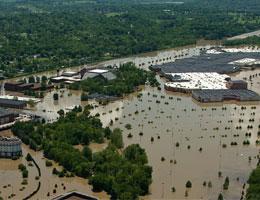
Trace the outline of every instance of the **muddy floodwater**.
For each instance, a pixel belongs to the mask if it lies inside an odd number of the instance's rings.
[[[258,136],[260,121],[260,102],[228,102],[212,104],[202,104],[195,101],[189,95],[167,92],[163,89],[164,80],[157,77],[161,84],[161,90],[144,85],[142,90],[125,98],[103,106],[94,101],[80,102],[80,92],[63,89],[55,90],[45,95],[44,99],[28,112],[42,116],[49,122],[55,121],[58,116],[57,111],[61,109],[69,111],[73,106],[91,104],[96,105],[92,111],[93,115],[99,113],[104,126],[109,126],[113,129],[117,127],[122,128],[125,147],[129,145],[138,143],[145,149],[148,156],[149,163],[153,168],[153,181],[150,188],[150,194],[141,198],[146,199],[203,199],[216,200],[219,193],[223,193],[225,199],[234,200],[240,199],[243,189],[251,171],[255,168],[260,146],[256,146],[256,140],[260,140]],[[17,195],[12,199],[21,199],[36,189],[38,182],[35,178],[37,171],[35,166],[30,167],[24,157],[16,161],[8,160],[0,160],[0,196],[7,197],[13,193]],[[23,154],[31,153],[42,170],[41,180],[42,184],[40,191],[32,199],[50,199],[54,196],[75,189],[97,196],[101,199],[107,199],[108,195],[104,193],[93,193],[87,181],[76,177],[72,178],[59,178],[52,175],[52,168],[45,167],[45,160],[41,152],[34,153],[23,145]],[[250,89],[260,93],[260,69],[243,71],[230,76],[246,80]],[[20,162],[27,164],[29,171],[28,185],[20,192],[22,177],[17,168]],[[95,152],[104,149],[106,145],[91,144],[91,147]],[[223,191],[223,184],[226,177],[230,178],[229,190]],[[56,91],[60,97],[58,101],[53,101],[53,95]],[[186,190],[185,183],[191,180],[192,188]],[[53,194],[54,185],[57,184],[57,192]],[[242,144],[246,141],[250,141],[249,145]],[[46,196],[49,191],[51,196]],[[175,192],[171,191],[174,186]]]
[[[103,106],[94,101],[87,102],[97,106],[92,112],[93,115],[99,113],[104,126],[110,126],[112,129],[118,127],[122,129],[125,146],[132,144],[138,143],[146,150],[150,164],[153,168],[153,181],[150,188],[150,194],[142,198],[145,199],[217,199],[218,194],[222,192],[226,199],[235,200],[240,199],[241,193],[250,173],[256,165],[259,148],[255,143],[258,138],[257,134],[259,130],[260,118],[259,114],[260,110],[260,104],[257,102],[228,102],[212,104],[201,104],[192,99],[189,95],[168,92],[147,86],[145,86],[142,91],[131,95],[125,99],[116,101]],[[80,101],[80,92],[71,91],[62,89],[47,94],[42,102],[36,105],[34,109],[37,114],[45,117],[50,122],[54,120],[58,117],[57,110],[62,109],[66,110],[76,105],[84,105],[88,104]],[[249,82],[249,88],[259,93],[260,76],[256,76],[260,70],[249,70],[231,75],[236,78],[245,79]],[[228,175],[230,183],[228,191],[222,191],[224,180]],[[74,183],[81,186],[77,188],[90,188],[85,181],[79,181]],[[53,93],[59,92],[60,98],[57,102],[53,100]],[[192,183],[192,189],[186,189],[185,184],[189,179]],[[105,146],[93,145],[95,150],[104,148]],[[126,129],[125,124],[130,124],[132,129]],[[244,145],[243,142],[249,140],[251,145]],[[164,80],[158,78],[163,86]],[[176,191],[172,193],[172,186]],[[184,197],[187,190],[188,196]],[[235,142],[238,145],[230,145]]]
[[[63,169],[57,164],[53,162],[53,167],[46,167],[45,164],[46,160],[44,157],[42,152],[35,152],[31,150],[25,145],[22,146],[24,156],[18,160],[14,161],[9,159],[1,159],[0,162],[0,196],[6,199],[12,194],[16,195],[10,199],[15,199],[20,200],[26,197],[33,192],[37,188],[39,180],[34,179],[39,175],[37,169],[34,165],[30,166],[29,163],[24,159],[28,152],[32,155],[36,162],[39,166],[41,170],[41,176],[40,180],[41,184],[40,190],[30,199],[37,199],[41,200],[46,199],[51,199],[63,193],[75,190],[86,193],[90,195],[94,195],[101,199],[108,199],[109,197],[105,192],[97,193],[92,192],[92,187],[88,184],[87,180],[78,177],[66,178],[67,177],[61,178],[51,173],[54,166],[59,170]],[[18,164],[23,163],[27,168],[29,172],[28,181],[28,185],[22,185],[23,178],[22,177],[22,173],[18,169]],[[10,131],[5,131],[0,134],[7,136],[13,135]],[[91,144],[91,146],[95,146],[95,144]],[[53,191],[55,188],[55,194]]]

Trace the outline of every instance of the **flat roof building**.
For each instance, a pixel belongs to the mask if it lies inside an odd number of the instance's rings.
[[[215,72],[204,73],[198,72],[194,72],[190,73],[173,73],[167,74],[167,77],[172,81],[170,82],[165,83],[165,88],[166,90],[180,92],[189,93],[193,90],[217,89],[227,89],[226,82],[227,84],[227,78],[229,78],[229,76],[224,74],[220,74]]]
[[[21,145],[22,143],[20,139],[16,137],[1,137],[0,135],[0,157],[4,158],[8,158],[19,157],[22,155],[22,150]]]
[[[6,124],[9,123],[14,122],[17,117],[19,116],[18,114],[2,108],[0,108],[0,125]]]
[[[253,91],[245,89],[239,89],[233,90],[227,89],[229,90],[224,89],[220,89],[218,90],[196,90],[192,91],[192,97],[196,100],[203,103],[212,102],[221,102],[227,100],[247,101],[258,101],[260,100],[260,96],[256,93]]]
[[[34,84],[33,83],[29,83],[13,82],[8,82],[4,84],[4,88],[9,91],[16,91],[20,92],[23,91],[28,90],[34,86]]]
[[[24,109],[27,105],[28,104],[24,101],[19,100],[11,99],[0,98],[0,107],[11,108],[20,109]]]

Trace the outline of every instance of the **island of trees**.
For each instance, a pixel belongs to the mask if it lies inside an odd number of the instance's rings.
[[[143,85],[147,82],[152,86],[158,86],[159,84],[155,77],[155,73],[141,69],[137,68],[133,63],[127,63],[122,65],[117,69],[112,71],[116,75],[116,79],[112,80],[108,80],[99,77],[95,78],[89,78],[80,82],[76,82],[70,85],[70,89],[79,90],[83,90],[82,101],[86,93],[91,94],[97,93],[99,94],[120,97],[124,95],[124,94],[128,94],[134,92],[138,86]]]
[[[50,124],[44,124],[37,122],[17,122],[12,128],[12,132],[22,140],[26,144],[36,151],[43,150],[44,156],[50,160],[54,160],[64,167],[63,171],[59,172],[55,167],[53,173],[61,176],[72,176],[76,175],[84,178],[88,178],[90,184],[93,184],[93,191],[105,191],[111,195],[111,199],[137,199],[139,195],[144,195],[148,193],[151,182],[152,174],[152,168],[147,164],[148,162],[145,150],[138,145],[131,145],[123,149],[122,131],[119,129],[111,130],[108,128],[103,128],[100,120],[95,116],[90,116],[89,106],[84,109],[75,109],[66,115],[62,114],[57,122]],[[91,150],[88,146],[91,142],[102,143],[107,139],[110,145],[104,150],[93,154]],[[74,145],[81,145],[85,148],[81,151],[75,148]]]

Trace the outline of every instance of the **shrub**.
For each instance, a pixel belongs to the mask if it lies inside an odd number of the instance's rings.
[[[26,157],[27,162],[28,161],[32,161],[33,159],[30,153],[28,153]]]
[[[59,97],[58,93],[55,93],[53,94],[53,98],[56,102],[59,98]]]
[[[26,166],[25,165],[21,163],[21,164],[18,165],[18,169],[21,171],[26,170]]]
[[[22,174],[23,178],[28,178],[28,170],[26,169],[22,171]]]
[[[47,160],[46,161],[45,163],[46,167],[51,167],[53,164],[51,161]]]
[[[192,188],[192,184],[191,181],[187,181],[186,184],[186,188]]]

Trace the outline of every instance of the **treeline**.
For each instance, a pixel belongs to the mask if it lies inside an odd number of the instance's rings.
[[[137,68],[133,63],[127,63],[122,65],[119,68],[112,71],[116,76],[116,79],[112,80],[106,80],[105,78],[99,77],[93,78],[89,78],[80,82],[76,82],[70,85],[70,89],[79,90],[81,90],[89,94],[97,93],[105,95],[122,97],[124,94],[128,94],[134,92],[138,86],[143,85],[148,81],[151,86],[158,86],[159,84],[156,79],[154,74],[156,73]]]
[[[166,1],[137,1],[87,0],[83,1],[67,0],[37,0],[7,1],[1,0],[0,5],[0,67],[6,77],[16,76],[20,73],[29,73],[58,68],[63,66],[67,67],[80,65],[108,59],[131,55],[150,51],[193,44],[199,39],[221,39],[254,30],[259,28],[260,18],[260,2],[254,0],[244,1],[240,0],[235,2],[231,0],[214,1],[210,0],[185,0],[183,4],[170,3]]]
[[[148,193],[148,189],[151,181],[152,168],[147,165],[147,156],[144,150],[138,145],[129,145],[125,150],[120,150],[123,146],[122,131],[119,129],[111,130],[108,128],[103,128],[102,124],[98,118],[94,116],[90,116],[89,108],[85,108],[81,113],[76,109],[65,116],[61,115],[58,121],[52,124],[44,124],[32,122],[17,122],[12,128],[12,132],[21,139],[24,143],[29,145],[33,150],[43,150],[45,157],[49,159],[57,162],[63,166],[65,170],[57,174],[64,176],[64,172],[68,172],[71,176],[76,175],[85,178],[89,178],[89,183],[93,185],[93,191],[105,191],[111,195],[111,199],[137,199],[139,195],[144,195]],[[108,147],[101,152],[93,153],[88,146],[91,142],[95,142],[102,143],[106,139],[110,141]],[[82,151],[75,148],[74,145],[83,145],[84,147]]]
[[[230,40],[226,40],[224,43],[224,45],[228,46],[232,46],[247,45],[260,47],[260,37],[258,36],[253,36],[251,37],[250,37],[243,39]]]

